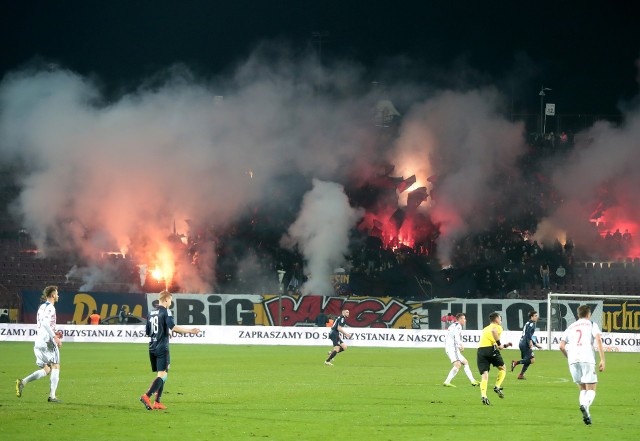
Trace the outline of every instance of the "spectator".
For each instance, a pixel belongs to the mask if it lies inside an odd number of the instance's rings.
[[[540,266],[540,275],[542,279],[542,289],[546,290],[550,289],[550,269],[549,264],[546,262]]]
[[[559,139],[560,141],[563,146],[567,144],[568,140],[568,135],[563,131],[560,135]]]
[[[421,317],[415,311],[412,315],[412,329],[421,329],[420,318]]]
[[[122,305],[118,315],[118,321],[121,325],[126,323],[126,319],[128,314],[126,305]]]
[[[328,319],[327,315],[323,312],[321,312],[321,313],[317,315],[315,322],[316,326],[321,327],[325,327],[328,321]]]
[[[98,310],[94,310],[92,314],[89,317],[89,324],[94,325],[98,325],[100,322],[100,316],[97,311]]]
[[[566,269],[560,264],[556,271],[556,275],[561,278],[564,278],[566,274]]]

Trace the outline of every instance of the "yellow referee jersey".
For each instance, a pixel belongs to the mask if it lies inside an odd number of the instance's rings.
[[[494,338],[492,330],[495,328],[497,329],[498,338],[499,340],[503,330],[502,326],[495,323],[490,323],[489,325],[483,328],[482,335],[480,340],[479,347],[492,347],[497,342]]]

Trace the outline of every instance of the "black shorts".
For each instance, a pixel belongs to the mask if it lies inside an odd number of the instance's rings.
[[[329,335],[329,337],[331,340],[333,344],[333,346],[340,346],[343,342],[341,338],[340,337],[340,333],[338,332],[331,331]]]
[[[521,340],[519,346],[519,347],[521,354],[521,359],[526,360],[533,358],[533,352],[530,346],[525,342]]]
[[[478,348],[477,355],[477,362],[479,373],[488,372],[490,369],[491,365],[498,367],[503,366],[504,362],[501,355],[499,351],[492,346],[490,347],[482,347]]]
[[[149,354],[151,365],[152,372],[168,371],[170,363],[170,354],[168,350],[156,354],[155,352],[150,351]]]

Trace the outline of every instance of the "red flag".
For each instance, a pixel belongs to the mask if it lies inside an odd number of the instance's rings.
[[[398,192],[401,193],[404,191],[416,182],[416,178],[414,174],[412,176],[402,181],[397,187]]]
[[[417,208],[423,201],[427,199],[428,195],[426,187],[419,187],[419,188],[410,192],[407,199],[407,208]]]

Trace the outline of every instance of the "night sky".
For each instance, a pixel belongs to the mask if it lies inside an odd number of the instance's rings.
[[[195,0],[117,1],[4,1],[0,2],[0,37],[3,41],[0,76],[34,61],[52,63],[101,81],[107,91],[117,92],[135,88],[140,81],[179,62],[203,78],[222,75],[249,56],[264,40],[286,45],[295,53],[320,49],[320,44],[312,38],[313,32],[322,33],[322,61],[345,60],[363,66],[371,81],[396,82],[407,80],[454,88],[492,84],[512,99],[514,113],[535,113],[539,111],[538,91],[542,85],[552,88],[547,101],[556,103],[558,113],[613,114],[637,95],[638,61],[640,54],[640,29],[632,2],[609,1],[501,2],[422,2],[418,7],[416,2],[345,1],[244,1],[224,2]]]
[[[438,225],[437,256],[442,265],[450,263],[458,240],[490,229],[498,219],[529,219],[540,195],[551,194],[563,203],[548,207],[530,228],[541,243],[569,237],[583,250],[597,256],[601,242],[591,216],[599,209],[601,226],[640,234],[640,215],[636,192],[640,185],[640,101],[638,95],[640,32],[631,2],[513,2],[418,2],[182,1],[0,1],[0,76],[0,165],[16,175],[16,197],[6,206],[16,223],[25,227],[41,252],[71,251],[93,263],[79,273],[88,286],[110,278],[100,267],[102,251],[135,252],[137,261],[180,275],[180,284],[193,292],[212,292],[216,255],[211,241],[203,240],[203,270],[168,252],[167,234],[205,228],[219,235],[234,225],[252,225],[256,235],[303,254],[309,292],[332,292],[328,277],[347,254],[351,229],[372,230],[378,223],[410,247],[424,239],[428,225]],[[521,168],[521,158],[529,158],[531,134],[540,127],[540,86],[551,88],[544,102],[556,104],[556,114],[543,129],[572,132],[572,156],[556,150],[535,170]],[[372,192],[363,200],[349,196],[392,171],[394,177],[415,177],[414,187],[428,190],[431,194],[400,230],[393,213],[409,204],[407,194]],[[256,272],[264,258],[254,248],[253,235],[238,233],[245,274]],[[388,115],[401,115],[390,127]]]

